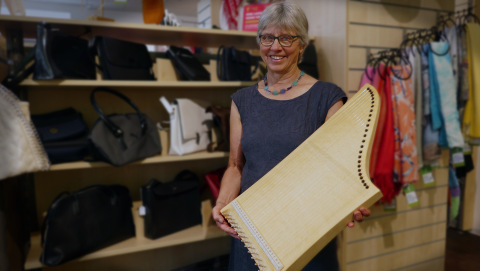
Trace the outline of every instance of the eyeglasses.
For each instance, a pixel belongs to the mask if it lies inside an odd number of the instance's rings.
[[[279,44],[283,47],[288,47],[292,45],[293,43],[299,36],[287,35],[281,35],[277,37],[272,35],[266,34],[268,35],[259,35],[260,41],[261,44],[265,46],[272,46],[276,38],[278,40]]]

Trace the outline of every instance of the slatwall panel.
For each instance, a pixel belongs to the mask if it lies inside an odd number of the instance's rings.
[[[422,29],[429,28],[436,24],[437,17],[441,14],[454,11],[454,1],[450,0],[441,0],[437,1],[425,0],[373,0],[367,1],[351,0],[348,2],[347,27],[347,41],[348,45],[347,68],[348,72],[347,79],[347,91],[349,96],[353,95],[358,89],[367,60],[369,54],[384,50],[399,47],[406,33]]]
[[[402,194],[396,197],[396,212],[383,211],[383,206],[375,206],[371,208],[372,216],[352,229],[346,229],[340,239],[340,263],[343,271],[380,270],[444,270],[445,242],[447,222],[448,198],[448,171],[447,166],[434,171],[436,186],[428,188],[424,187],[421,179],[415,186],[420,203],[418,207],[409,207],[406,202],[406,198]],[[369,54],[393,48],[399,48],[405,34],[416,30],[429,28],[435,25],[439,15],[454,11],[455,7],[454,1],[448,0],[433,1],[425,0],[375,0],[367,1],[349,0],[347,12],[347,91],[349,96],[353,95],[360,87],[360,82]],[[441,164],[447,165],[445,158]],[[446,160],[449,155],[445,154]]]

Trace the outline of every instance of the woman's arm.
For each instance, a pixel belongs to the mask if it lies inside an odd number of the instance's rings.
[[[244,159],[241,144],[241,139],[243,131],[240,115],[234,102],[232,101],[230,119],[230,149],[229,160],[227,168],[222,179],[219,195],[217,199],[216,204],[212,211],[212,217],[219,228],[233,237],[239,239],[238,235],[232,227],[230,227],[228,223],[221,214],[220,210],[228,204],[238,196],[240,192],[240,188],[241,176],[244,164]]]

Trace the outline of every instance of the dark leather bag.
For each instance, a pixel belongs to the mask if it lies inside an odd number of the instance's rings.
[[[170,46],[166,53],[166,55],[172,62],[181,80],[188,81],[210,81],[210,74],[196,57],[188,50],[180,47]]]
[[[99,116],[99,118],[94,124],[90,132],[89,138],[92,148],[92,152],[96,158],[116,166],[121,166],[139,160],[159,154],[162,149],[158,129],[153,121],[147,115],[143,114],[133,102],[126,96],[114,90],[107,88],[97,88],[92,91],[90,98],[92,105]],[[99,92],[105,92],[113,95],[121,99],[130,105],[135,111],[135,113],[105,115],[95,100],[95,94]]]
[[[82,114],[73,108],[67,108],[43,114],[32,115],[31,119],[39,135],[41,141],[48,155],[49,159],[52,164],[75,161],[84,160],[89,154],[88,136],[89,130],[83,118]]]
[[[201,206],[199,183],[198,177],[192,172],[188,170],[182,170],[172,182],[163,183],[153,179],[146,185],[141,188],[142,203],[145,209],[144,224],[144,230],[146,238],[154,239],[185,229],[202,223]]]
[[[38,80],[63,79],[96,79],[94,59],[89,50],[88,40],[73,36],[63,33],[58,30],[52,29],[50,25],[45,23],[39,23],[37,26],[37,41],[34,48],[35,56],[34,72],[33,79]]]
[[[135,228],[131,209],[133,204],[127,187],[119,185],[104,186],[97,184],[72,193],[61,193],[51,205],[42,226],[42,244],[43,248],[40,260],[43,264],[51,266],[58,265],[103,248],[135,236]]]
[[[259,60],[254,61],[256,62],[254,70],[252,72],[252,57],[249,52],[245,51],[237,50],[234,46],[230,47],[220,46],[217,55],[217,75],[219,79],[223,81],[252,81],[252,76],[256,71],[259,65]]]
[[[97,54],[100,62],[100,67],[103,79],[120,80],[155,80],[152,67],[152,60],[145,44],[136,43],[103,36],[98,36],[91,40],[90,47],[93,47],[92,51]]]

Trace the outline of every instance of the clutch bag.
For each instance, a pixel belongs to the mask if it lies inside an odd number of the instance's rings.
[[[369,155],[373,142],[380,105],[378,92],[371,85],[365,85],[337,112],[289,155],[247,190],[222,209],[221,212],[239,235],[258,266],[260,270],[301,270],[330,241],[343,230],[352,218],[353,211],[362,206],[371,206],[382,197],[379,189],[373,185],[369,177]]]

